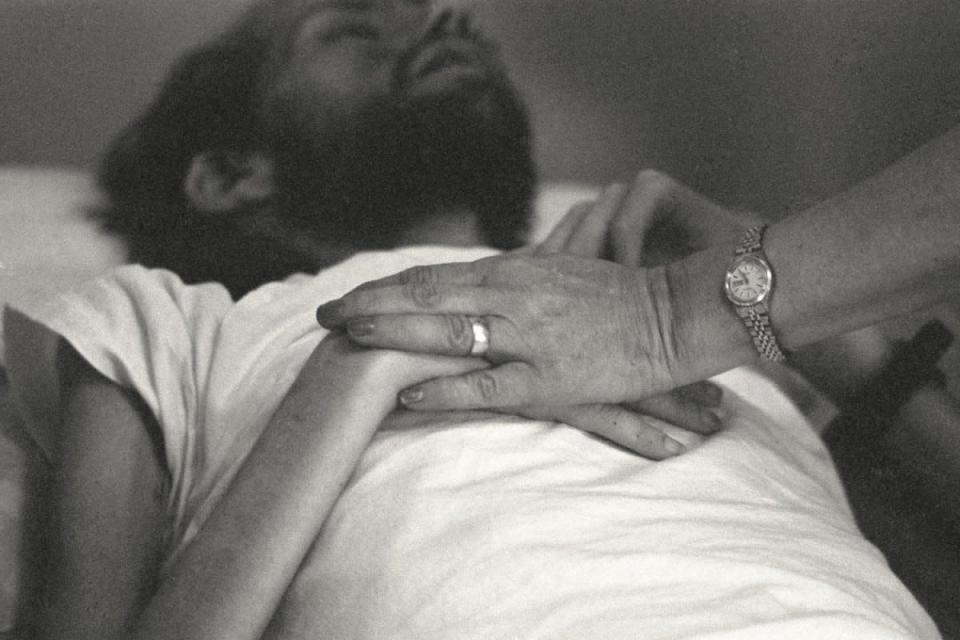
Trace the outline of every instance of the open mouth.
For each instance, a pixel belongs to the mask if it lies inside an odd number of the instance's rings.
[[[486,78],[486,70],[476,45],[470,41],[457,38],[445,38],[425,47],[410,63],[407,74],[407,86],[413,92],[428,92],[461,82]]]
[[[468,67],[475,66],[476,62],[472,57],[467,55],[462,51],[449,47],[440,47],[436,53],[427,57],[426,61],[421,64],[414,74],[415,78],[421,78],[449,67]]]

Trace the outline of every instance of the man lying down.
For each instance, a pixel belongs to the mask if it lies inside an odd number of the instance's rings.
[[[491,47],[465,20],[416,0],[280,1],[259,3],[223,36],[182,60],[156,101],[110,150],[102,177],[113,206],[103,213],[107,226],[128,241],[133,259],[154,268],[130,265],[38,308],[7,311],[8,365],[34,433],[54,464],[49,560],[35,628],[38,638],[682,638],[936,638],[936,627],[856,528],[826,451],[811,427],[774,385],[752,370],[723,375],[722,433],[695,421],[677,426],[609,408],[519,408],[546,421],[494,414],[406,414],[395,411],[397,391],[421,380],[484,366],[482,359],[432,357],[359,349],[316,325],[314,309],[365,281],[423,263],[475,259],[518,244],[525,228],[533,179],[526,119]],[[573,422],[607,437],[595,437],[559,423]],[[667,445],[676,439],[689,450],[673,457]]]

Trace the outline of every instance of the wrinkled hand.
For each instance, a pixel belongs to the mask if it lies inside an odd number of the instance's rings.
[[[609,262],[564,255],[546,256],[503,255],[474,262],[418,267],[365,285],[317,310],[318,322],[329,328],[346,327],[352,339],[362,345],[447,355],[466,355],[472,344],[471,317],[482,317],[490,329],[490,346],[485,358],[496,366],[490,369],[426,382],[400,395],[405,406],[421,409],[465,409],[623,402],[641,399],[693,381],[697,378],[674,380],[671,369],[678,358],[673,340],[668,287],[662,270],[631,269]]]
[[[760,223],[760,217],[749,212],[724,208],[662,173],[648,170],[638,174],[631,185],[615,184],[605,189],[596,200],[579,203],[573,207],[534,252],[540,255],[563,253],[586,256],[605,256],[621,264],[648,267],[672,262],[714,245],[738,240],[747,229]],[[793,351],[790,363],[840,406],[857,393],[885,362],[892,348],[892,341],[876,327],[868,327],[858,331],[824,340]]]
[[[586,257],[606,257],[626,266],[656,266],[677,260],[706,247],[738,238],[745,230],[759,221],[755,215],[725,209],[660,172],[648,170],[639,173],[631,185],[614,184],[606,188],[596,200],[579,203],[572,208],[544,241],[533,250],[536,255],[564,253]],[[721,390],[710,382],[698,382],[665,394],[634,403],[631,408],[639,413],[655,416],[697,432],[697,415],[701,424],[716,417],[710,410],[718,405],[703,400],[719,398]],[[662,415],[662,406],[685,406],[684,412],[670,411],[668,415]]]
[[[465,265],[443,265],[419,268],[363,286],[346,297],[318,309],[318,320],[327,327],[345,327],[358,344],[454,355],[469,353],[473,338],[469,317],[482,317],[490,327],[492,336],[487,359],[496,365],[492,370],[427,382],[401,395],[407,407],[424,409],[505,407],[534,404],[570,405],[647,398],[631,408],[654,416],[665,406],[684,408],[660,417],[694,430],[712,428],[717,422],[708,405],[699,406],[690,399],[717,395],[720,390],[707,383],[695,383],[678,394],[647,397],[687,381],[671,371],[678,347],[673,341],[668,288],[660,272],[628,269],[599,260],[578,260],[550,254],[571,254],[589,259],[605,253],[621,265],[632,267],[669,262],[706,247],[737,238],[757,218],[726,210],[659,172],[641,172],[631,186],[615,185],[605,190],[598,201],[575,206],[545,241],[531,253],[516,253]]]

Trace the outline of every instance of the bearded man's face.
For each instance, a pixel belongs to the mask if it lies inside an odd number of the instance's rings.
[[[453,12],[431,15],[428,4],[414,0],[330,1],[286,3],[279,25],[270,74],[263,91],[263,118],[268,124],[283,214],[322,235],[370,246],[386,246],[407,222],[429,216],[441,209],[476,212],[493,245],[499,234],[515,234],[525,226],[534,179],[528,119],[493,46],[472,27],[466,15]]]

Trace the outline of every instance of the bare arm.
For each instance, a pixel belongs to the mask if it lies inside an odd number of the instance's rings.
[[[141,616],[131,638],[258,639],[363,452],[383,418],[395,407],[396,392],[405,384],[447,372],[464,372],[480,364],[462,359],[411,356],[393,352],[358,349],[341,336],[328,336],[315,350],[205,526],[178,561]]]
[[[408,407],[422,410],[477,408],[556,403],[617,402],[642,399],[758,359],[749,334],[723,293],[723,277],[737,244],[731,240],[660,268],[641,269],[573,256],[504,255],[471,263],[419,267],[365,285],[318,308],[318,319],[328,328],[346,327],[360,344],[437,353],[450,352],[449,320],[437,321],[437,316],[483,317],[491,327],[489,352],[496,366],[489,371],[430,381],[404,394]],[[784,348],[793,349],[866,326],[905,311],[923,308],[960,292],[960,126],[848,192],[770,226],[764,244],[778,281],[771,303],[772,324]]]
[[[447,372],[462,372],[481,366],[474,360],[414,356],[393,352],[358,349],[342,336],[328,336],[315,350],[200,534],[183,554],[141,618],[135,638],[228,639],[259,638],[363,452],[384,417],[395,408],[396,394],[407,383]]]
[[[763,244],[779,279],[771,307],[771,317],[781,343],[788,348],[796,348],[909,311],[924,308],[960,293],[960,126],[845,193],[770,226]],[[686,345],[692,363],[699,358],[701,371],[718,371],[753,358],[749,340],[717,285],[734,246],[722,245],[667,267],[668,279],[675,288],[673,316],[678,330],[675,342]]]
[[[35,627],[37,638],[72,638],[78,640],[109,637],[104,631],[128,628],[155,589],[156,572],[161,555],[168,480],[157,443],[150,433],[157,427],[134,395],[98,374],[68,346],[60,349],[59,363],[64,390],[61,422],[50,490],[51,512],[44,571],[42,601]]]
[[[157,588],[157,569],[161,558],[166,478],[149,431],[149,421],[133,394],[104,379],[73,353],[73,366],[84,373],[83,379],[73,384],[65,406],[62,445],[55,488],[58,536],[47,580],[47,606],[38,638],[229,638],[233,640],[258,639],[381,420],[394,408],[397,391],[404,385],[434,375],[463,372],[481,365],[476,361],[357,349],[342,337],[330,336],[317,347],[204,528]]]
[[[103,400],[107,395],[130,402],[132,395],[83,366],[98,380],[98,392],[79,408],[70,406],[68,424],[77,424],[75,436],[85,447],[103,448],[101,456],[62,460],[79,489],[60,498],[60,510],[75,516],[61,537],[66,540],[92,539],[99,545],[95,554],[87,545],[69,545],[62,552],[66,560],[86,562],[92,569],[81,582],[64,579],[60,572],[50,577],[62,607],[55,626],[49,624],[41,638],[258,638],[271,618],[278,603],[382,419],[394,409],[399,389],[435,376],[455,375],[490,365],[480,360],[412,354],[355,347],[343,336],[328,336],[315,350],[203,529],[156,590],[163,500],[148,502],[153,487],[145,482],[153,473],[162,475],[158,457],[148,466],[135,450],[151,447],[143,414]],[[637,446],[647,432],[624,409],[614,413],[603,407],[572,407],[555,412],[543,409],[538,417],[585,423],[589,430],[627,446]],[[103,535],[91,513],[107,519],[119,511],[127,517],[112,523],[111,536]],[[153,507],[136,509],[113,498],[117,487],[127,487],[128,503]],[[83,597],[104,614],[87,620]],[[114,438],[114,431],[139,435],[135,443]],[[87,624],[86,636],[75,632],[79,623]],[[150,544],[138,542],[132,532],[149,538]],[[124,465],[130,466],[127,476],[115,471]],[[89,477],[101,474],[101,482],[91,482]]]

